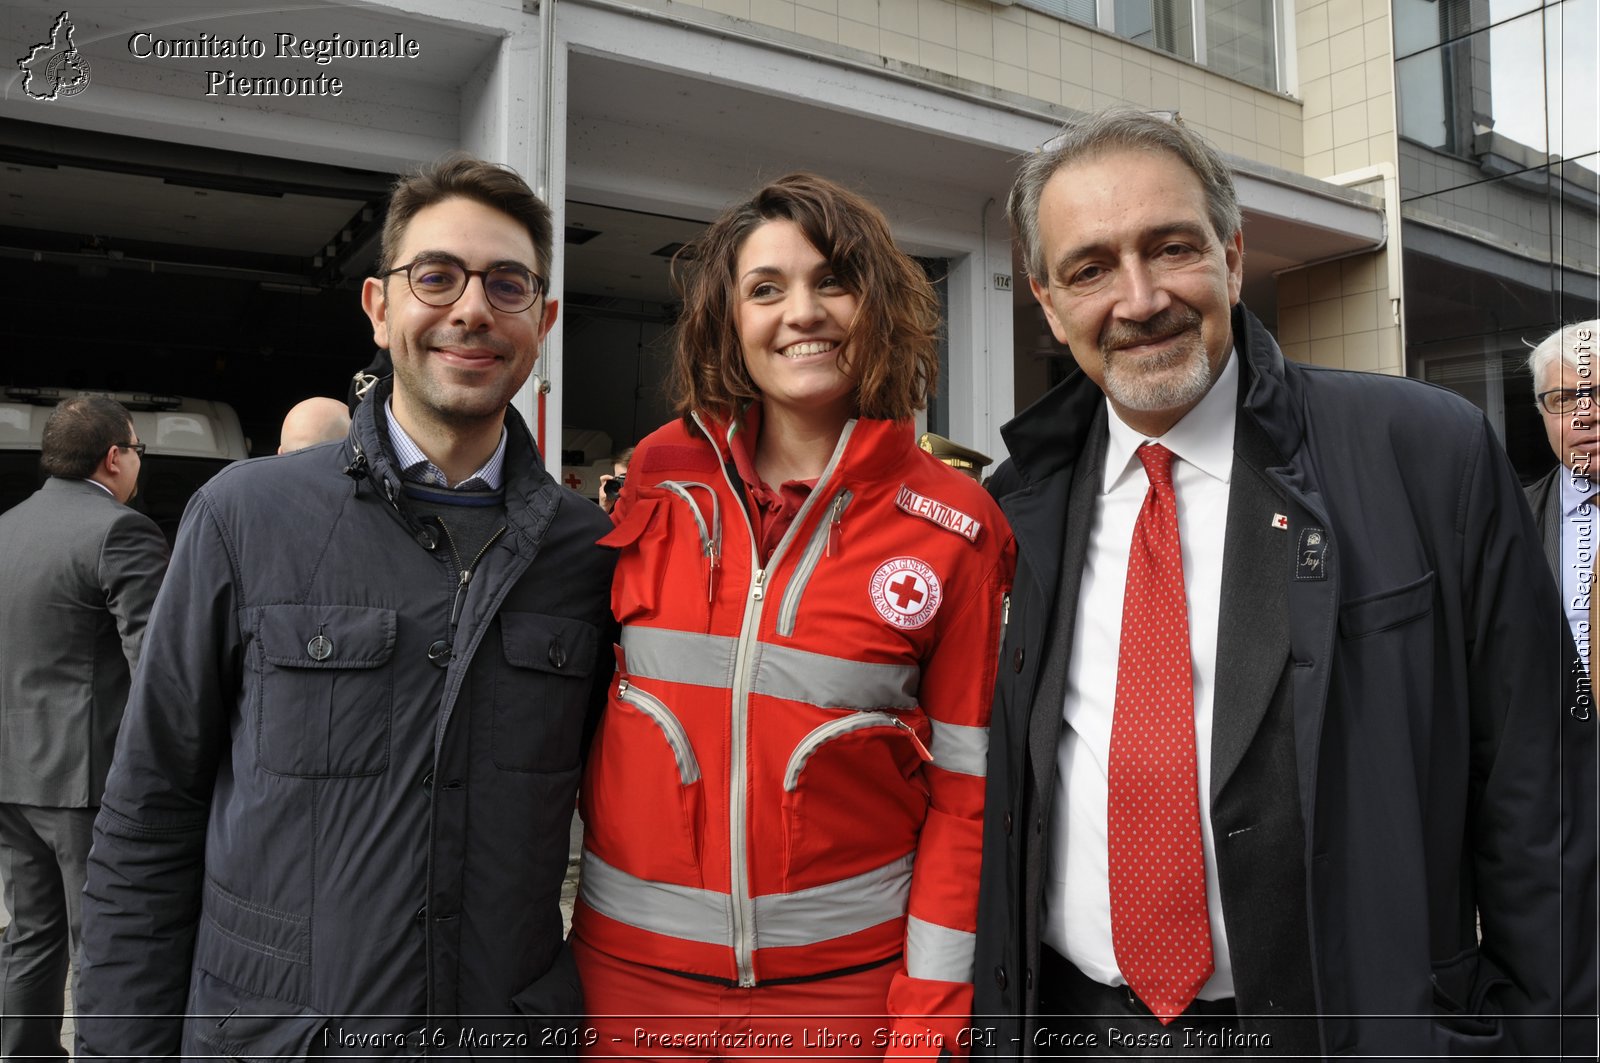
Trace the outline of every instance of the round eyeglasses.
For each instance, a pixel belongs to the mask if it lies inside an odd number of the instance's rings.
[[[495,309],[508,313],[519,313],[528,309],[546,289],[546,280],[520,266],[508,265],[496,266],[486,270],[473,270],[456,261],[435,259],[419,260],[380,273],[381,278],[404,272],[412,292],[419,301],[431,306],[441,307],[453,305],[462,295],[470,278],[475,276],[481,278],[487,299]]]

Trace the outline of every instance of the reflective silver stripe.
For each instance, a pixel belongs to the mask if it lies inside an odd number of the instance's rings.
[[[810,757],[826,742],[863,728],[874,727],[901,727],[909,731],[909,727],[890,714],[881,712],[860,712],[832,720],[815,728],[802,739],[790,756],[784,775],[784,790],[792,793],[798,785],[799,777]]]
[[[630,926],[666,936],[723,946],[730,945],[732,936],[728,895],[691,887],[647,881],[613,867],[585,848],[580,882],[580,892],[585,903],[607,917]]]
[[[718,509],[718,501],[715,494],[707,484],[693,482],[662,481],[655,486],[671,491],[686,503],[692,514],[698,530],[702,546],[702,552],[709,556],[712,552],[712,538],[711,529],[698,505],[690,494],[688,488],[699,487],[711,493],[714,514]]]
[[[842,490],[830,504],[828,512],[816,528],[781,599],[776,631],[782,637],[792,637],[798,617],[800,601],[820,559],[826,548],[833,528],[840,522],[843,512],[853,497],[852,491]]]
[[[808,946],[850,934],[902,917],[908,902],[913,854],[908,854],[877,869],[843,880],[795,892],[753,897],[755,948]],[[609,918],[646,931],[670,937],[723,946],[734,944],[729,894],[643,880],[610,865],[586,849],[579,890],[586,904]]]
[[[691,744],[681,723],[663,702],[624,679],[619,685],[618,695],[621,700],[631,705],[660,729],[674,756],[682,785],[687,786],[701,779],[701,772]]]
[[[915,707],[921,672],[916,666],[855,661],[760,642],[756,647],[751,692],[827,707],[859,709]],[[631,625],[624,628],[621,637],[628,673],[638,677],[692,685],[728,688],[733,685],[738,639]]]
[[[921,671],[916,666],[860,662],[764,643],[760,646],[752,690],[775,697],[826,707],[861,709],[886,708],[907,708],[915,706]]]
[[[989,733],[987,728],[952,724],[930,719],[932,726],[930,750],[937,765],[948,771],[986,778]]]
[[[791,893],[755,897],[757,947],[765,948],[809,945],[854,933],[903,916],[907,907],[914,854],[908,854],[880,868],[847,879]]]
[[[952,929],[911,916],[907,920],[907,938],[906,953],[907,971],[910,977],[953,982],[968,982],[972,980],[975,945],[975,934]]]
[[[628,673],[634,676],[682,684],[726,688],[732,685],[737,642],[736,638],[629,625],[622,628],[621,639]]]

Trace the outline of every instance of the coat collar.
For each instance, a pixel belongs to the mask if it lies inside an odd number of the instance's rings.
[[[1068,378],[1000,429],[1014,465],[1025,482],[1037,483],[1071,465],[1084,448],[1097,406],[1104,403],[1104,393],[1076,366]],[[1298,400],[1299,382],[1288,371],[1280,348],[1261,322],[1240,302],[1232,310],[1232,336],[1244,380],[1241,413],[1254,419],[1278,453],[1289,456],[1298,452],[1305,431]]]
[[[896,474],[900,466],[917,453],[914,424],[910,421],[894,421],[856,417],[846,424],[824,477],[831,483],[886,479]],[[733,460],[729,440],[734,432],[754,432],[759,424],[759,406],[753,403],[744,408],[736,419],[724,420],[704,410],[694,415],[705,434],[715,446],[720,460],[725,466]]]
[[[559,488],[543,466],[542,458],[524,420],[514,407],[507,406],[505,417],[506,442],[504,485],[508,525],[516,534],[513,538],[530,550],[540,541],[555,512]],[[355,411],[348,440],[354,460],[343,471],[357,481],[367,476],[399,511],[405,513],[398,465],[390,448],[384,405],[394,388],[393,376],[382,378],[369,390]]]

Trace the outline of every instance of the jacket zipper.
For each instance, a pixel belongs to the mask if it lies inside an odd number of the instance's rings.
[[[708,561],[708,603],[714,600],[715,573],[720,563],[722,536],[722,520],[719,501],[712,486],[703,482],[683,481],[662,481],[656,485],[672,492],[687,504],[696,522],[704,555]],[[711,496],[712,510],[712,520],[709,528],[700,508],[689,492],[690,487],[706,491]]]
[[[825,550],[829,557],[836,556],[840,548],[842,513],[853,498],[853,493],[847,489],[840,491],[831,502],[828,518],[818,524],[781,599],[776,629],[777,634],[792,638],[797,621],[800,601],[812,575]]]
[[[748,781],[748,748],[749,702],[767,574],[777,566],[811,513],[817,508],[857,422],[853,419],[846,423],[833,453],[818,482],[764,566],[759,556],[755,532],[747,508],[738,507],[748,533],[752,574],[738,638],[732,685],[729,790],[730,898],[737,978],[741,988],[755,987],[753,960],[755,931],[754,906],[750,888],[746,817]],[[697,412],[692,419],[719,454],[722,449]],[[742,496],[724,465],[723,479],[735,499]],[[731,423],[729,434],[738,426]]]
[[[619,680],[618,696],[654,722],[661,730],[675,758],[682,785],[688,786],[701,779],[701,773],[689,739],[682,725],[662,701],[650,694],[631,685],[626,678]]]
[[[469,565],[462,567],[459,551],[447,524],[440,520],[439,525],[444,534],[454,560],[460,571],[449,622],[449,644],[453,652],[462,607],[473,574],[481,559],[506,531],[505,524],[497,529],[474,557]]]
[[[786,792],[795,792],[800,775],[811,756],[827,742],[862,729],[878,727],[893,727],[904,731],[913,743],[924,762],[931,762],[934,758],[911,727],[895,715],[881,711],[859,711],[845,717],[829,721],[815,728],[805,736],[790,756],[784,776],[784,788]]]

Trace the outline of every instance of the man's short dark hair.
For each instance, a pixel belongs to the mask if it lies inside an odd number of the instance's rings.
[[[71,479],[86,479],[92,476],[110,447],[133,443],[132,418],[126,408],[111,398],[99,395],[85,395],[64,400],[59,403],[46,422],[41,438],[41,468],[49,476]]]
[[[553,223],[550,209],[513,169],[459,152],[451,152],[399,179],[393,186],[381,238],[379,274],[401,264],[394,261],[409,222],[421,210],[450,198],[465,198],[497,210],[519,221],[530,235],[540,260],[532,266],[547,278],[552,255]]]
[[[1024,161],[1008,198],[1007,212],[1028,276],[1043,283],[1047,274],[1042,237],[1039,231],[1039,212],[1044,186],[1063,167],[1096,159],[1110,152],[1126,150],[1165,152],[1175,157],[1194,173],[1204,192],[1209,220],[1219,241],[1225,242],[1242,228],[1242,214],[1231,172],[1216,151],[1175,114],[1149,113],[1125,107],[1116,107],[1092,114],[1069,127]]]

